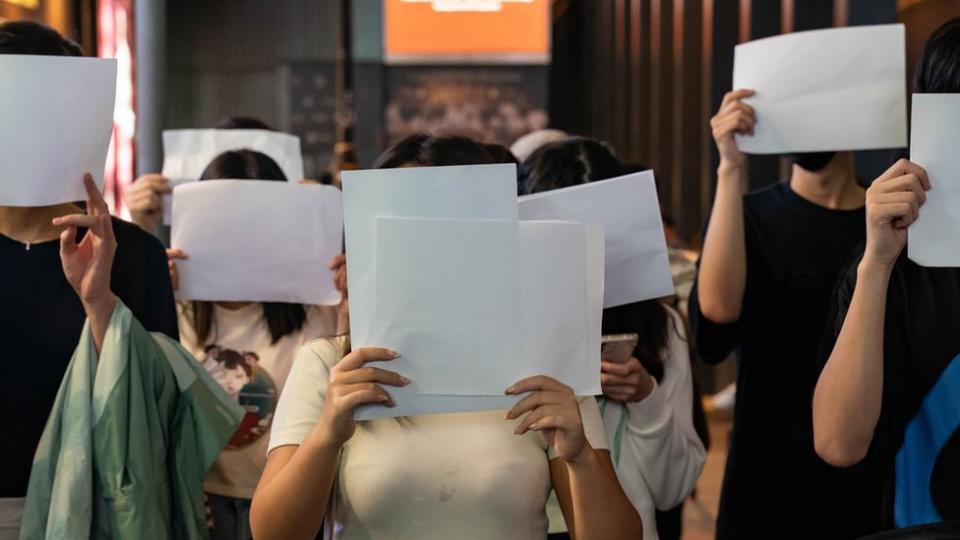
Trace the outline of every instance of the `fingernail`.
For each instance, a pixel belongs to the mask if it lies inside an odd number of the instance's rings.
[[[52,222],[54,225],[58,225],[61,223],[62,219],[63,218],[58,217],[57,218],[53,218]]]
[[[404,376],[400,376],[400,378],[404,385],[408,384],[412,381],[410,379]]]
[[[507,394],[511,394],[515,392],[515,386],[511,386],[507,388],[505,392]]]
[[[387,349],[387,354],[392,358],[396,358],[400,356],[400,353],[396,351],[391,349]]]
[[[379,400],[382,402],[387,402],[390,398],[387,396],[380,396]]]
[[[521,434],[521,430],[520,427],[516,427],[518,428],[515,428],[514,433],[515,435],[519,435]]]

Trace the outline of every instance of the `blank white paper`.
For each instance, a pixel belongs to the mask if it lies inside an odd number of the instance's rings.
[[[908,228],[908,257],[919,265],[934,267],[960,267],[960,188],[960,155],[955,146],[960,137],[960,94],[913,94],[910,159],[926,170],[931,183],[926,202],[920,210],[920,218]]]
[[[208,165],[218,156],[224,152],[233,150],[248,149],[265,154],[277,162],[289,182],[297,182],[305,177],[299,137],[285,133],[266,130],[246,129],[181,129],[177,130],[164,130],[163,135],[164,157],[162,175],[170,181],[172,186],[198,180]],[[170,224],[170,194],[164,197],[164,224]]]
[[[373,313],[377,218],[384,217],[517,220],[516,185],[516,166],[508,164],[491,165],[409,168],[376,170],[346,171],[342,172],[345,233],[349,282],[351,339],[355,347],[376,345],[370,341]]]
[[[0,55],[0,180],[0,205],[29,207],[52,205],[86,200],[87,196],[82,181],[84,173],[91,173],[98,186],[102,187],[108,146],[112,134],[118,62],[114,59],[22,55]]]
[[[511,384],[533,375],[548,375],[572,387],[580,395],[599,393],[599,327],[592,328],[600,309],[591,317],[588,287],[587,234],[585,225],[572,223],[495,221],[491,220],[426,220],[381,218],[378,225],[374,321],[371,342],[400,351],[403,356],[389,364],[412,380],[408,393],[500,396]]]
[[[367,406],[357,408],[355,419],[364,420],[384,417],[510,409],[521,397],[502,395],[504,388],[527,376],[543,373],[575,386],[578,395],[598,395],[600,391],[599,376],[603,289],[603,233],[599,226],[563,223],[544,226],[530,221],[521,227],[521,261],[526,262],[523,281],[529,282],[539,277],[542,285],[523,291],[526,301],[543,302],[542,308],[547,310],[552,300],[540,298],[544,293],[554,297],[554,288],[550,285],[564,282],[562,278],[557,282],[542,272],[547,263],[531,264],[538,256],[535,250],[527,250],[524,258],[523,242],[536,242],[560,250],[569,260],[570,265],[576,264],[575,257],[586,257],[586,298],[588,309],[584,318],[556,313],[538,314],[536,310],[525,312],[527,319],[522,333],[525,351],[538,350],[538,354],[524,353],[517,362],[525,365],[511,374],[500,372],[501,377],[492,387],[500,390],[487,395],[424,394],[419,391],[417,381],[406,387],[388,389],[397,407]],[[587,340],[585,352],[556,353],[554,349],[564,341],[549,342],[549,333],[560,331],[573,320],[586,321]],[[459,378],[463,356],[457,355],[444,362],[438,373],[448,378]],[[409,354],[381,366],[406,374]],[[502,369],[491,365],[491,355],[483,355],[483,366],[492,371]],[[464,381],[440,382],[444,390]],[[586,244],[582,251],[574,244],[585,238]],[[581,336],[583,329],[573,328],[572,333]],[[489,343],[485,341],[479,345],[489,351]],[[539,339],[527,339],[535,334],[543,337]],[[587,382],[578,386],[576,378]],[[471,385],[470,390],[479,390]]]
[[[333,285],[333,276],[328,267],[330,260],[342,251],[342,205],[340,191],[331,186],[303,185],[285,182],[248,180],[209,180],[181,185],[175,188],[171,245],[186,252],[190,259],[177,261],[179,284],[178,300],[281,302],[323,305],[337,305],[342,297]]]
[[[754,89],[756,95],[744,101],[756,109],[757,121],[754,136],[736,136],[738,146],[743,152],[757,154],[897,148],[906,146],[906,92],[905,34],[902,24],[827,29],[793,33],[752,41],[735,47],[733,85],[735,89]]]
[[[646,171],[625,176],[521,197],[519,204],[520,218],[524,220],[556,219],[602,226],[605,236],[605,262],[604,307],[612,307],[650,299],[673,295],[675,291],[671,273],[653,171]]]

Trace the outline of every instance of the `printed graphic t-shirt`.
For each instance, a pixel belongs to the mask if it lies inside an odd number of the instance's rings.
[[[248,499],[252,497],[265,464],[270,430],[276,405],[293,363],[295,353],[300,345],[313,339],[333,335],[336,330],[336,307],[312,306],[307,307],[307,321],[300,331],[282,338],[273,345],[260,303],[252,303],[242,308],[232,311],[215,305],[213,330],[206,343],[198,343],[191,321],[190,309],[186,304],[179,307],[181,342],[204,366],[232,398],[237,400],[247,411],[238,429],[205,478],[204,489],[210,493],[223,496]]]
[[[882,515],[885,528],[899,528],[939,522],[960,520],[960,370],[960,268],[923,268],[901,255],[894,268],[888,290],[884,336],[883,397],[881,415],[866,464],[879,464],[883,481]],[[839,291],[839,315],[836,320],[838,330],[851,300],[856,278],[856,269],[852,267]]]

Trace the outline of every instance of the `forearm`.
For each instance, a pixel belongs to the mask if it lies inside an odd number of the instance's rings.
[[[98,354],[101,352],[108,327],[118,301],[117,297],[111,294],[109,297],[97,302],[84,302],[84,309],[90,325],[90,330],[94,341],[95,349]]]
[[[607,539],[616,540],[627,538],[641,539],[643,530],[641,518],[624,493],[613,469],[603,463],[594,450],[588,448],[582,460],[565,463],[569,485],[574,519],[568,525],[573,538],[577,540],[600,540]]]
[[[717,189],[703,248],[698,279],[698,301],[701,313],[715,323],[731,323],[739,319],[746,282],[746,251],[743,200],[747,185],[746,165],[737,166],[721,164],[718,173]]]
[[[250,517],[251,527],[255,537],[259,539],[314,539],[322,525],[324,515],[338,469],[340,445],[326,440],[316,429],[296,450],[280,471],[258,488],[253,500]]]
[[[862,460],[866,455],[880,416],[883,386],[883,342],[886,298],[891,268],[872,266],[868,263],[861,263],[850,307],[831,355],[818,381],[813,401],[814,434],[816,450],[823,459],[836,466],[851,466]]]

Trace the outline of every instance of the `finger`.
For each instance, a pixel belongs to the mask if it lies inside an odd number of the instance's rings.
[[[510,387],[506,390],[506,394],[516,394],[537,391],[558,391],[571,394],[573,393],[571,389],[565,385],[554,379],[543,375],[538,375],[521,380]]]
[[[337,269],[344,264],[346,260],[345,255],[341,254],[336,256],[329,262],[328,269],[332,271]]]
[[[725,106],[730,102],[740,100],[755,95],[755,91],[750,89],[738,89],[729,92],[725,94],[720,108],[722,109]]]
[[[631,387],[636,385],[636,381],[632,380],[629,378],[611,374],[601,373],[601,384],[604,388],[608,387],[629,386]]]
[[[374,367],[364,367],[348,371],[339,372],[331,377],[335,376],[337,382],[345,384],[351,384],[371,382],[386,384],[393,386],[405,386],[411,382],[409,379],[395,372]],[[331,381],[335,380],[331,378]]]
[[[895,192],[911,192],[915,193],[922,203],[926,201],[926,190],[920,177],[911,173],[905,175],[893,178],[887,179],[872,186],[868,189],[868,198],[880,194]]]
[[[576,421],[564,415],[548,415],[530,424],[527,429],[530,431],[535,431],[539,432],[547,430],[555,429],[563,431],[569,431],[576,425]]]
[[[349,410],[353,410],[362,405],[379,404],[389,407],[394,407],[395,403],[387,393],[382,394],[376,391],[361,391],[354,392],[344,396],[341,401],[342,406]]]
[[[162,194],[171,193],[173,188],[170,185],[169,180],[161,176],[154,176],[150,178],[150,182],[148,185],[152,194]]]
[[[902,220],[901,227],[911,224],[917,219],[917,213],[914,206],[908,203],[884,203],[876,206],[873,211],[873,215],[881,223],[893,222],[897,220]]]
[[[341,360],[334,369],[338,369],[341,371],[347,371],[359,368],[368,362],[393,360],[401,355],[397,352],[389,349],[376,347],[365,347],[353,351]]]
[[[76,241],[77,231],[76,227],[72,226],[68,226],[60,233],[60,254],[61,258],[69,258],[77,249],[77,245]]]
[[[99,224],[90,230],[100,239],[99,244],[95,244],[95,252],[96,260],[102,265],[100,269],[109,272],[112,266],[116,245],[113,238],[112,221],[111,217],[108,213],[99,216]]]
[[[180,249],[176,248],[170,248],[166,249],[167,259],[174,259],[185,260],[189,259],[189,255]]]
[[[930,189],[930,183],[926,171],[921,167],[906,159],[900,159],[889,168],[879,177],[874,182],[874,184],[880,184],[908,174],[916,175],[920,180],[925,189]]]
[[[168,270],[170,277],[172,289],[175,292],[179,290],[179,282],[178,271],[176,263],[172,260],[168,260]]]
[[[609,389],[605,388],[603,390],[604,396],[610,399],[621,402],[625,402],[629,401],[632,395],[632,391],[622,388],[613,388]]]
[[[88,213],[92,208],[96,214],[109,214],[109,209],[104,199],[91,174],[87,172],[84,176],[83,180],[87,195]]]
[[[622,376],[626,376],[637,371],[635,368],[628,363],[618,363],[602,360],[601,363],[601,373],[608,373]]]
[[[541,407],[534,410],[528,414],[515,426],[514,433],[517,435],[521,435],[529,430],[530,425],[531,425],[549,414],[557,414],[557,409],[554,405],[550,407]]]
[[[61,216],[53,219],[52,223],[57,226],[65,226],[74,227],[91,228],[97,225],[99,218],[97,216],[82,214],[71,214],[73,215]]]
[[[355,384],[343,385],[340,389],[341,394],[340,395],[345,398],[351,394],[358,393],[362,393],[375,394],[380,397],[382,402],[392,402],[392,399],[389,393],[380,385],[373,383],[357,383]]]
[[[570,399],[568,395],[557,392],[535,392],[526,396],[514,405],[508,412],[505,418],[510,419],[518,418],[524,413],[539,407],[564,403],[566,399]]]

